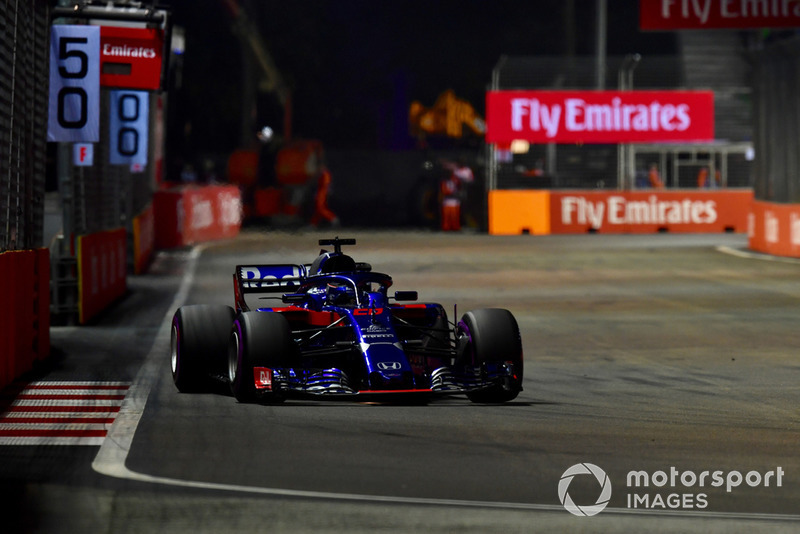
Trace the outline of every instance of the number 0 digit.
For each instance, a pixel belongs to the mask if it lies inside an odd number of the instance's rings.
[[[119,130],[117,138],[118,144],[118,150],[121,155],[130,157],[135,156],[138,152],[138,142],[139,134],[137,130],[128,127],[124,127]]]
[[[118,106],[118,116],[121,121],[130,122],[137,121],[139,117],[139,99],[137,95],[131,94],[125,94],[119,99]],[[132,111],[132,115],[128,113]]]
[[[80,87],[64,87],[58,92],[57,113],[58,111],[57,121],[62,128],[73,128],[78,129],[82,128],[86,125],[88,117],[87,116],[88,98],[84,89]],[[66,104],[66,100],[69,95],[75,95],[78,99],[78,107],[79,111],[77,120],[68,120],[65,115]]]

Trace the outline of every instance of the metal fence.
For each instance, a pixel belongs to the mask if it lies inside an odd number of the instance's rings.
[[[755,174],[754,194],[757,199],[775,202],[800,203],[800,35],[792,39],[766,46],[758,55],[755,65],[756,72],[754,86],[755,106],[755,148],[757,156]]]
[[[94,166],[76,166],[72,164],[71,144],[64,143],[59,148],[59,161],[62,166],[59,187],[64,213],[64,229],[67,234],[83,235],[101,231],[124,227],[130,231],[130,221],[144,209],[151,200],[154,187],[153,155],[155,148],[152,142],[148,144],[149,155],[147,165],[133,173],[130,165],[113,165],[109,163],[109,112],[109,89],[101,89],[101,100],[100,141],[94,146]],[[149,132],[155,129],[156,96],[151,92],[149,108]]]
[[[711,172],[720,171],[720,183],[730,187],[750,187],[753,181],[751,140],[752,134],[750,87],[738,81],[732,86],[729,80],[720,80],[717,87],[694,87],[686,72],[691,58],[675,56],[645,56],[632,63],[629,56],[607,57],[606,70],[610,74],[606,89],[713,89],[715,93],[715,137],[721,141],[701,148],[665,145],[566,145],[562,144],[530,145],[521,153],[509,154],[490,149],[488,165],[488,187],[500,189],[553,188],[628,189],[637,187],[637,177],[652,164],[657,164],[666,187],[696,187],[698,173],[704,167],[710,166]],[[492,90],[527,89],[595,89],[595,59],[590,57],[503,57],[498,63],[493,73]]]
[[[48,96],[48,57],[49,11],[48,2],[43,0],[23,1],[0,0],[0,251],[36,248],[42,246],[45,182],[47,102]]]
[[[140,214],[152,200],[155,179],[154,156],[155,147],[151,141],[148,145],[148,164],[134,173],[130,165],[110,165],[109,113],[101,111],[100,130],[100,141],[94,145],[94,164],[90,166],[78,166],[73,164],[71,143],[58,143],[58,190],[61,208],[61,224],[62,232],[51,245],[52,262],[51,309],[56,322],[74,322],[78,310],[77,277],[74,237],[119,228],[127,229],[128,267],[132,272],[134,263],[132,222],[134,217]],[[156,93],[149,93],[149,132],[153,131],[156,118]],[[108,89],[101,89],[101,110],[108,110],[110,97]]]

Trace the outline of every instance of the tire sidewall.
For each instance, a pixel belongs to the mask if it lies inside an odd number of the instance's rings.
[[[283,398],[276,393],[261,393],[256,389],[253,371],[254,367],[283,368],[288,366],[288,359],[292,350],[291,333],[288,322],[282,315],[272,312],[244,312],[238,314],[232,325],[228,349],[229,375],[232,393],[239,402],[253,402],[259,399],[266,401],[279,401]]]
[[[172,379],[179,391],[202,391],[210,386],[209,376],[218,370],[220,363],[224,361],[227,347],[227,333],[233,320],[234,313],[232,307],[220,305],[190,305],[179,308],[173,315],[170,344],[171,350],[170,359]]]
[[[516,397],[522,383],[524,370],[521,339],[519,328],[515,318],[508,310],[496,308],[489,308],[475,310],[465,313],[458,325],[458,336],[466,336],[467,340],[460,358],[465,365],[480,366],[486,363],[497,363],[512,362],[518,379],[511,385],[516,391],[509,391],[500,387],[468,394],[470,399],[477,402],[505,402]]]

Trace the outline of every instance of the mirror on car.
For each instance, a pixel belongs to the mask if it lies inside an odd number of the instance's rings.
[[[396,301],[416,301],[418,298],[418,291],[396,291],[394,297]]]

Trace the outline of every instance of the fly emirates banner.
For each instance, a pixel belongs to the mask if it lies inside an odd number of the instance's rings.
[[[714,139],[714,97],[712,91],[514,91],[491,91],[487,93],[487,125],[486,140],[490,143],[506,145],[515,140],[526,140],[533,143],[581,143],[684,142],[709,141]]]

